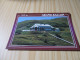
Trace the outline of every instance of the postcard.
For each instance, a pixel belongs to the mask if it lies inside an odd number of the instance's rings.
[[[65,51],[69,50],[67,51],[72,50],[80,50],[79,44],[75,33],[71,18],[71,14],[69,13],[17,13],[16,17],[12,31],[7,47],[7,49],[14,50],[67,50]]]

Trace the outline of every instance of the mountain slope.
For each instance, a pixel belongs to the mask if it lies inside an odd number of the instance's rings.
[[[33,25],[36,23],[45,24],[49,24],[54,27],[68,27],[68,25],[67,18],[55,18],[57,19],[45,20],[28,20],[21,22],[18,23],[17,29],[22,29],[20,30],[24,29],[28,29]]]

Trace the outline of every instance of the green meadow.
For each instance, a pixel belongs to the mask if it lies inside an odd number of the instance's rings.
[[[55,18],[57,19],[45,20],[31,20],[25,21],[18,23],[18,24],[15,34],[12,44],[15,45],[38,45],[53,46],[71,46],[74,44],[71,44],[56,38],[50,35],[50,34],[54,34],[53,35],[66,40],[72,43],[73,43],[73,42],[69,28],[67,20],[67,18]],[[60,30],[60,32],[50,31],[25,31],[23,32],[22,30],[30,29],[31,26],[35,24],[35,23],[48,24],[49,24],[54,27],[57,28],[61,29]]]

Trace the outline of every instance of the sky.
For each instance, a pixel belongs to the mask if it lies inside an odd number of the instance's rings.
[[[46,20],[51,19],[60,18],[62,17],[19,17],[18,20],[18,22],[20,22],[28,20]]]

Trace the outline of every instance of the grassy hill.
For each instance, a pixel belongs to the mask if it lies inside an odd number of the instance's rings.
[[[14,37],[13,41],[13,45],[44,45],[57,46],[72,46],[72,44],[67,43],[58,39],[54,38],[53,36],[49,35],[49,33],[64,39],[71,42],[72,43],[73,43],[72,37],[71,36],[70,31],[68,27],[70,27],[68,25],[67,18],[55,18],[57,19],[45,20],[28,20],[21,22],[19,22],[17,27],[16,31],[20,33],[18,35],[17,33]],[[35,24],[35,23],[48,24],[49,24],[54,27],[57,28],[57,27],[60,28],[60,32],[50,31],[46,32],[42,31],[37,31],[31,32],[33,31],[25,32],[21,32],[21,30],[27,29],[31,29],[29,28]]]
[[[18,23],[18,25],[17,29],[21,29],[21,30],[25,29],[29,29],[30,27],[36,23],[45,24],[49,24],[54,27],[68,27],[67,18],[55,18],[57,19],[45,20],[28,20],[21,22]]]

